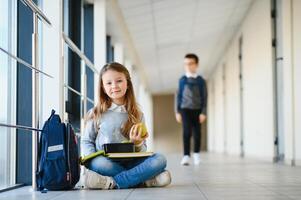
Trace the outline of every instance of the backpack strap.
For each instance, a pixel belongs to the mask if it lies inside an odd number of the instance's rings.
[[[184,87],[187,83],[187,78],[184,74],[184,76],[182,76],[179,82],[179,86],[177,98],[177,110],[178,112],[181,108],[182,100],[183,95]]]

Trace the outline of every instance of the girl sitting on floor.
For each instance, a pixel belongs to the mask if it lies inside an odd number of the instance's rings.
[[[88,112],[84,133],[81,139],[81,149],[84,156],[88,155],[102,149],[102,145],[106,143],[119,143],[126,140],[133,142],[135,146],[135,151],[146,151],[146,140],[148,133],[142,136],[142,129],[139,123],[144,122],[143,114],[138,107],[135,99],[133,87],[129,72],[124,66],[118,63],[114,62],[105,65],[102,69],[99,76],[98,97],[98,101],[96,106]],[[149,157],[130,159],[132,160],[116,161],[109,158],[101,156],[96,157],[87,163],[84,180],[86,188],[97,189],[115,189],[128,188],[142,185],[148,187],[162,187],[171,183],[171,177],[169,171],[165,170],[166,164],[166,158],[160,154],[156,153]]]

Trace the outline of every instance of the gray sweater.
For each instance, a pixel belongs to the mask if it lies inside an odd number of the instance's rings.
[[[102,145],[106,143],[119,143],[128,140],[121,132],[121,128],[128,118],[128,114],[123,105],[120,106],[116,104],[112,103],[112,106],[106,112],[102,114],[98,124],[98,131],[96,132],[95,122],[92,119],[87,121],[85,127],[84,132],[81,138],[81,151],[82,156],[86,156],[99,150],[103,150]],[[147,147],[146,146],[145,140],[140,151],[146,151]],[[144,117],[142,117],[142,122],[144,122]]]
[[[179,79],[179,84],[178,91],[176,97],[176,112],[180,112],[181,109],[192,109],[201,110],[201,114],[206,114],[207,98],[207,89],[205,80],[200,76],[194,77],[196,78],[192,77],[182,76],[180,80]]]

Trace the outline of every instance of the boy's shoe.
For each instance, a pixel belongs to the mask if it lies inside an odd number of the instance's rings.
[[[194,161],[194,165],[199,165],[201,163],[200,154],[201,153],[194,153],[193,156]]]
[[[115,182],[112,177],[107,176],[103,176],[91,170],[86,169],[84,177],[84,183],[85,187],[89,188],[90,189],[113,189],[115,186],[116,185]]]
[[[185,154],[181,161],[181,165],[189,165],[190,161],[190,156],[186,155]]]
[[[153,178],[151,179],[146,181],[145,184],[146,187],[163,187],[169,185],[171,182],[171,176],[169,171],[166,170],[164,171]]]

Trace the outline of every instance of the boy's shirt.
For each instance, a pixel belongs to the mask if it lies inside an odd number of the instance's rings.
[[[199,74],[195,73],[186,72],[185,74],[187,78],[196,78],[199,76],[197,75]]]
[[[179,81],[179,86],[176,101],[176,109],[178,113],[182,109],[200,109],[202,114],[206,114],[207,96],[207,92],[206,83],[204,79],[200,76],[196,74],[190,73],[186,73],[186,75],[182,76]]]

